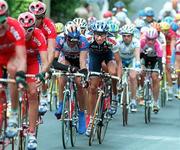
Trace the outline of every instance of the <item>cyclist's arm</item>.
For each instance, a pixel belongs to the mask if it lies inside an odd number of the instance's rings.
[[[60,53],[59,51],[55,51],[55,57],[52,63],[52,65],[54,68],[55,69],[59,70],[68,71],[68,67],[70,67],[68,65],[64,65],[64,64],[58,62],[58,60]]]
[[[48,61],[47,57],[48,59],[47,55],[48,57],[47,51],[40,51],[40,53],[39,51],[42,63],[42,68],[41,72],[47,72],[49,67],[48,66]]]
[[[138,61],[140,64],[140,48],[138,47],[136,49],[135,47],[134,55],[137,63]]]
[[[117,74],[120,79],[122,76],[122,61],[120,57],[119,52],[115,52],[114,55],[115,60],[117,64]]]
[[[87,55],[88,51],[81,51],[80,54],[80,59],[79,57],[80,65],[80,69],[87,68],[86,65],[87,60],[86,62],[87,59]]]
[[[26,72],[27,67],[27,63],[26,59],[27,55],[26,54],[26,50],[25,46],[21,45],[19,45],[15,47],[16,55],[16,60],[17,64],[18,68],[17,66],[17,71],[22,71]]]
[[[48,38],[48,50],[47,48],[48,52],[48,57],[49,67],[50,67],[52,62],[54,58],[54,53],[56,45],[56,40],[54,38],[50,38],[49,40]]]

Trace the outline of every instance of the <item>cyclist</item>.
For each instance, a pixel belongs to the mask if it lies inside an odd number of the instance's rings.
[[[33,13],[36,17],[36,27],[42,30],[42,31],[46,38],[48,47],[47,49],[48,51],[48,60],[49,64],[48,66],[50,67],[52,62],[54,59],[54,54],[55,50],[56,42],[55,40],[57,35],[56,36],[56,31],[54,23],[47,17],[45,17],[46,9],[47,11],[46,5],[42,2],[38,1],[36,2],[37,1],[33,2],[29,5],[29,12]],[[47,93],[47,85],[44,84],[42,88],[42,92],[40,104],[39,111],[42,115],[46,113],[48,108],[47,105],[48,98]]]
[[[58,23],[55,23],[56,33],[59,34],[63,33],[64,31],[64,24],[60,22],[56,22]]]
[[[148,7],[147,6],[144,10],[145,14],[145,16],[144,20],[146,24],[146,26],[150,27],[151,23],[153,23],[155,21],[154,16],[155,18],[155,13],[153,9],[154,8]]]
[[[18,88],[23,89],[21,88],[26,87],[25,77],[26,67],[26,62],[25,41],[25,34],[23,29],[16,19],[14,19],[9,16],[8,15],[8,5],[6,1],[2,0],[0,0],[0,77],[2,77],[2,66],[6,66],[9,74],[9,78],[16,79],[16,82],[18,86]],[[6,132],[6,136],[9,137],[13,137],[15,136],[17,132],[18,122],[18,97],[17,86],[14,84],[9,84],[11,100],[11,115],[8,121],[8,124]]]
[[[128,24],[130,25],[125,25],[121,28],[120,32],[122,36],[122,40],[120,42],[119,40],[120,50],[118,48],[116,51],[112,51],[115,53],[118,52],[120,56],[122,61],[123,67],[138,69],[142,68],[141,67],[140,62],[140,44],[139,40],[133,37],[134,33],[134,28],[135,28],[133,24]],[[131,112],[135,112],[137,111],[136,98],[137,80],[136,81],[137,75],[137,71],[135,70],[131,70],[129,74],[130,84],[131,97],[130,108]]]
[[[162,32],[164,33],[166,40],[166,72],[168,84],[168,99],[171,100],[172,100],[173,96],[173,87],[171,75],[171,62],[170,60],[172,55],[172,51],[174,48],[176,39],[174,31],[172,31],[169,23],[165,22],[161,22],[160,24]]]
[[[66,23],[64,35],[57,36],[56,40],[56,44],[55,61],[69,66],[67,71],[74,72],[78,71],[76,70],[80,68],[82,72],[87,72],[86,66],[86,62],[89,45],[88,42],[85,37],[81,35],[76,24],[72,21],[70,21]],[[85,106],[85,91],[81,86],[79,81],[76,81],[78,90],[77,97],[77,98],[79,102],[79,128],[78,130],[80,134],[84,133],[86,129],[85,124],[85,116],[84,112]],[[60,88],[59,93],[60,99],[59,107],[56,113],[55,112],[55,116],[59,119],[61,118],[63,102],[63,89],[65,85],[65,79],[66,78],[63,77],[59,78],[59,84]]]
[[[94,24],[94,25],[92,29],[93,31],[93,35],[90,40],[89,38],[90,43],[89,50],[89,71],[101,72],[101,65],[103,61],[107,64],[108,72],[112,75],[116,75],[118,70],[118,75],[120,78],[121,74],[122,70],[121,71],[122,66],[119,54],[116,54],[115,58],[116,62],[113,59],[113,54],[112,50],[116,51],[119,47],[117,42],[114,39],[106,37],[108,36],[108,27],[106,21],[100,20]],[[92,77],[91,79],[90,77],[90,85],[88,93],[88,115],[89,117],[87,117],[88,125],[86,132],[86,135],[89,136],[91,129],[93,111],[96,103],[97,89],[100,83],[100,78],[96,77]],[[113,83],[113,92],[111,110],[114,114],[116,112],[117,108],[118,99],[117,96],[116,85],[117,84]],[[88,118],[90,118],[90,120],[88,120]]]
[[[175,56],[175,68],[176,70],[180,70],[180,62],[179,64],[180,60],[180,40],[177,40],[175,47],[176,51]],[[180,72],[178,71],[177,73],[178,77],[178,82],[177,80],[178,84],[177,96],[180,101]]]
[[[36,20],[35,15],[29,12],[25,12],[21,14],[20,14],[18,18],[18,20],[24,28],[25,29],[26,37],[26,41],[27,61],[27,74],[36,74],[36,77],[40,80],[39,82],[34,79],[30,78],[27,78],[28,88],[28,95],[29,115],[29,122],[28,141],[27,148],[30,149],[36,149],[37,147],[37,141],[35,136],[36,132],[36,123],[38,119],[38,103],[39,105],[38,98],[38,94],[37,87],[41,82],[45,82],[45,71],[46,73],[48,68],[47,51],[47,45],[45,37],[41,30],[35,27]],[[41,72],[39,68],[38,58],[38,54],[40,54],[40,56],[42,63],[42,65]]]
[[[162,47],[160,43],[157,39],[158,37],[158,33],[156,29],[151,27],[147,30],[145,37],[146,38],[144,38],[140,40],[141,48],[141,53],[142,65],[146,67],[150,67],[150,69],[159,69],[161,72],[162,70],[162,60],[163,52]],[[158,101],[160,86],[160,81],[159,76],[157,72],[152,72],[152,86],[153,104],[153,110],[154,112],[158,112],[160,107],[159,106],[159,99]],[[143,77],[142,78],[143,80]]]

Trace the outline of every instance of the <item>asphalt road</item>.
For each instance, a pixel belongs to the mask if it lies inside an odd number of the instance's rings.
[[[92,146],[88,146],[88,138],[84,135],[78,135],[76,145],[73,149],[71,147],[69,142],[69,149],[78,150],[90,149],[97,150],[114,150],[112,149],[121,150],[138,150],[136,149],[143,150],[179,150],[180,146],[180,101],[174,100],[172,102],[168,102],[166,107],[161,109],[158,114],[152,114],[152,119],[150,124],[144,124],[144,118],[143,107],[139,106],[137,113],[133,114],[129,113],[129,119],[128,126],[123,127],[122,122],[122,117],[120,107],[118,111],[114,118],[110,123],[108,127],[107,133],[103,144],[99,145],[97,141],[94,142]],[[38,150],[59,150],[63,149],[61,137],[61,122],[56,120],[53,113],[49,112],[44,118],[44,124],[40,126],[38,136]]]

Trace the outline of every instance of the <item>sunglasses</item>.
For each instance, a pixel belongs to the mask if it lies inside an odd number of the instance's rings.
[[[97,36],[105,37],[107,34],[102,32],[95,32],[94,35]]]
[[[34,30],[34,25],[33,27],[25,28],[24,28],[26,32],[30,33],[31,32]]]
[[[122,35],[124,37],[128,37],[129,38],[133,36],[129,34],[125,35],[126,34]]]
[[[79,40],[80,39],[76,38],[67,37],[67,40],[71,42],[78,42]]]
[[[157,38],[151,39],[152,38],[147,38],[148,41],[153,41],[153,43],[156,39]]]

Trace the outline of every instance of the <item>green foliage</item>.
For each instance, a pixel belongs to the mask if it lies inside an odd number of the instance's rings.
[[[20,13],[27,11],[28,11],[28,8],[29,4],[34,0],[7,0],[9,7],[9,12],[10,16],[11,16],[15,18],[17,18],[18,17]]]
[[[113,7],[113,4],[118,1],[120,1],[124,2],[127,9],[129,8],[129,4],[134,0],[109,0],[110,6],[110,11]]]
[[[74,19],[75,14],[74,12],[75,8],[79,7],[81,4],[80,0],[51,0],[51,15],[53,20],[57,22],[58,21],[65,23],[67,21],[72,19],[73,17]]]

